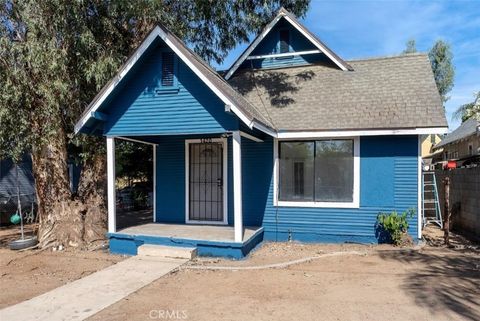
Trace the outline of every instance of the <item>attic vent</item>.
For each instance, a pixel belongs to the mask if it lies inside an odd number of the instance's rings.
[[[162,64],[161,85],[163,86],[173,86],[174,84],[174,53],[172,52],[163,52],[162,55]]]
[[[280,30],[279,33],[279,47],[280,53],[288,53],[290,50],[290,43],[289,30]]]

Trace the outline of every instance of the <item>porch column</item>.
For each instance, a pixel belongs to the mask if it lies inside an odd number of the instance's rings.
[[[241,155],[241,140],[240,131],[234,131],[232,140],[233,146],[233,185],[234,207],[234,220],[235,242],[242,242],[243,238],[243,224],[242,201],[242,186]]]
[[[107,187],[108,209],[108,233],[116,233],[116,201],[115,178],[115,142],[114,137],[107,137]]]

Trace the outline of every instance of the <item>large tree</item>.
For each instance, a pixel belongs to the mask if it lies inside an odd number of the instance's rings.
[[[438,91],[444,103],[450,98],[447,95],[453,87],[454,83],[454,77],[455,73],[453,63],[453,54],[449,44],[442,40],[438,40],[429,51],[429,57]]]
[[[272,19],[278,9],[282,6],[299,16],[303,16],[308,8],[309,0],[229,0],[219,1],[197,0],[139,0],[135,1],[93,0],[76,1],[66,0],[24,1],[0,0],[0,157],[16,157],[25,152],[31,153],[32,157],[40,220],[39,231],[40,244],[44,247],[61,244],[68,246],[85,246],[104,237],[106,222],[105,193],[105,164],[104,143],[101,138],[73,135],[73,126],[81,113],[98,91],[113,75],[156,22],[160,21],[181,38],[207,61],[221,63],[228,52],[238,44],[247,41],[250,34],[257,32]],[[67,165],[70,150],[76,150],[83,169],[77,194],[72,194],[69,188]]]

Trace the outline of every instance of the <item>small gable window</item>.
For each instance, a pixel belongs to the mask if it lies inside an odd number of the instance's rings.
[[[279,33],[279,52],[282,53],[288,53],[290,50],[290,35],[289,30],[280,30]]]
[[[174,85],[174,62],[175,56],[173,52],[162,52],[162,56],[161,57],[162,61],[161,80],[161,85],[164,87],[173,87]]]

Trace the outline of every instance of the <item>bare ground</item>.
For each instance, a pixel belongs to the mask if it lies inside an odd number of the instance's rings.
[[[400,249],[386,246],[344,245],[308,245],[292,243],[266,243],[246,260],[236,261],[208,259],[200,259],[189,264],[197,266],[252,266],[279,262],[340,251],[354,251],[365,253],[322,258],[281,269],[216,271],[188,269],[188,265],[180,270],[160,279],[95,315],[88,320],[150,320],[154,319],[223,320],[399,320],[480,320],[480,252],[477,248],[457,249],[427,246],[421,249],[413,248]]]
[[[252,253],[247,260],[236,261],[202,258],[190,263],[179,270],[158,280],[93,316],[88,320],[164,320],[168,319],[207,320],[426,320],[480,320],[480,251],[477,245],[462,243],[461,239],[455,239],[452,248],[443,247],[438,239],[442,235],[433,229],[428,245],[422,248],[409,248],[399,249],[384,245],[376,246],[345,244],[308,245],[293,243],[267,243]],[[0,308],[27,299],[114,263],[123,258],[100,252],[13,252],[0,248],[0,288],[10,290],[0,292]],[[321,258],[284,268],[241,271],[241,267],[264,265],[342,251],[348,254]],[[197,270],[189,267],[231,266],[234,270]]]
[[[88,251],[57,251],[47,250],[43,251],[37,250],[31,250],[22,252],[8,250],[8,243],[12,240],[19,238],[19,227],[0,228],[0,309],[23,301],[29,299],[72,281],[80,278],[102,269],[124,259],[120,256],[112,255],[104,251],[86,252]],[[31,230],[31,227],[27,227],[27,232]]]

